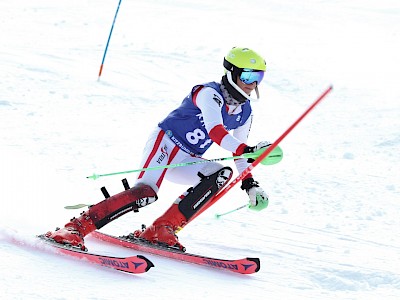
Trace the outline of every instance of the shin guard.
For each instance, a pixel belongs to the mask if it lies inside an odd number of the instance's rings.
[[[197,213],[200,209],[224,187],[232,177],[232,169],[229,167],[223,167],[218,171],[210,175],[206,176],[200,173],[198,174],[201,178],[200,183],[193,187],[187,190],[182,196],[184,197],[179,201],[178,206],[180,211],[186,218],[188,223],[189,223],[193,215]]]

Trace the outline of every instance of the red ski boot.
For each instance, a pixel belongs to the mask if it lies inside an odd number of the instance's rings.
[[[166,244],[172,247],[176,247],[184,251],[185,248],[179,242],[176,233],[178,231],[187,224],[187,220],[185,217],[180,211],[177,204],[174,203],[162,216],[155,220],[151,226],[147,227],[144,231],[138,230],[134,231],[134,236],[141,239],[144,239],[152,243]]]
[[[179,242],[176,233],[182,229],[193,217],[196,213],[202,213],[201,209],[206,205],[223,186],[228,182],[232,175],[232,169],[228,167],[223,167],[218,171],[210,175],[206,176],[199,174],[201,178],[200,182],[194,187],[187,190],[184,194],[180,196],[170,208],[150,226],[143,231],[137,230],[133,233],[134,237],[147,240],[152,243],[157,243],[166,244],[169,246],[177,247],[184,251],[185,248]]]
[[[96,227],[93,222],[88,213],[89,212],[83,212],[79,218],[73,218],[70,222],[66,224],[64,228],[56,230],[55,232],[46,232],[45,236],[52,239],[58,243],[64,244],[68,244],[81,249],[82,250],[87,250],[84,244],[84,237],[88,234],[96,229]]]

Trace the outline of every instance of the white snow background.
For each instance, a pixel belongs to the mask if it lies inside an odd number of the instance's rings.
[[[1,34],[0,43],[0,187],[1,202],[0,229],[1,277],[1,299],[400,299],[400,216],[399,212],[400,88],[400,2],[396,0],[367,1],[223,0],[122,1],[100,80],[98,73],[118,1],[92,0],[14,0],[1,2],[0,17]],[[262,270],[252,275],[240,275],[145,254],[156,265],[146,274],[130,275],[74,259],[42,252],[28,247],[35,243],[34,236],[62,225],[82,211],[64,210],[65,204],[96,203],[103,199],[99,188],[106,185],[111,195],[123,191],[120,180],[125,177],[132,184],[136,175],[131,174],[88,180],[87,175],[138,169],[145,141],[152,128],[187,95],[193,85],[213,80],[220,81],[223,57],[233,45],[253,48],[265,57],[268,71],[260,88],[261,99],[254,104],[255,118],[249,144],[265,140],[275,141],[331,83],[335,89],[280,143],[285,153],[282,162],[272,166],[258,166],[252,173],[270,195],[269,208],[258,213],[244,209],[217,220],[214,215],[240,206],[247,202],[247,195],[237,186],[209,210],[179,233],[180,240],[190,252],[223,258],[260,257]],[[135,214],[130,213],[101,229],[104,233],[125,234],[153,221],[187,188],[164,181],[157,202]],[[92,252],[125,256],[144,254],[98,242],[89,236],[85,241]],[[206,158],[226,157],[231,154],[213,145]],[[10,242],[12,237],[25,241],[26,248]]]

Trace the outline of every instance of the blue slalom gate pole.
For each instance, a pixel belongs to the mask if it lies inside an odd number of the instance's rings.
[[[109,44],[113,30],[114,26],[122,0],[119,0],[118,6],[113,20],[111,28],[107,42],[103,56],[99,72],[98,76],[98,80],[100,80],[100,76],[101,76],[105,59]]]

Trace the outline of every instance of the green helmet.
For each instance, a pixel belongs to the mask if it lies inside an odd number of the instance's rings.
[[[231,71],[235,71],[234,68],[235,67],[239,69],[249,69],[261,71],[266,71],[266,64],[264,59],[258,54],[254,51],[248,48],[244,48],[234,47],[228,53],[224,59],[224,66],[226,70]]]
[[[262,81],[266,67],[265,60],[258,54],[254,51],[248,48],[233,47],[224,58],[223,65],[225,69],[225,74],[222,78],[222,84],[224,85],[231,96],[240,103],[243,103],[253,99],[243,91],[237,84],[238,78],[247,84],[249,84],[256,81],[257,83],[255,90],[258,99],[259,97],[258,84]]]

